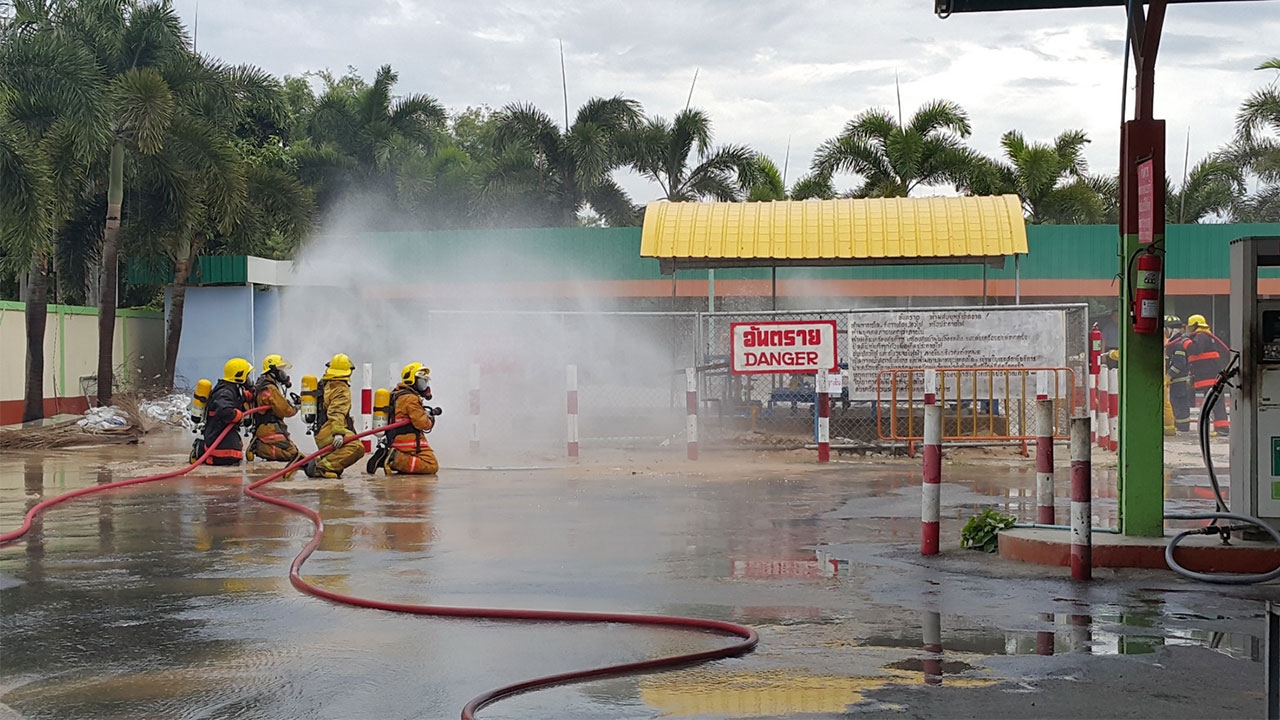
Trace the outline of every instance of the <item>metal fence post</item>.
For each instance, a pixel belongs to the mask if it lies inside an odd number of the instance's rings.
[[[577,365],[569,364],[566,368],[567,421],[567,453],[569,458],[579,458],[578,399],[578,386]]]
[[[1040,371],[1037,375],[1036,402],[1036,459],[1037,481],[1037,523],[1049,525],[1053,525],[1055,520],[1054,505],[1054,423],[1055,417],[1054,400],[1049,398],[1047,371]]]
[[[1091,446],[1089,442],[1089,422],[1087,417],[1074,417],[1071,421],[1070,450],[1071,464],[1071,537],[1070,564],[1072,578],[1076,580],[1091,580]]]
[[[936,555],[939,551],[940,521],[941,443],[941,409],[936,403],[937,376],[935,370],[926,370],[924,374],[924,437],[923,460],[921,555]]]

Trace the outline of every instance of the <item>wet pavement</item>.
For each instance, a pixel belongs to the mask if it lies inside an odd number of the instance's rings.
[[[1164,572],[1099,570],[1092,585],[1072,584],[1059,569],[1013,563],[957,548],[961,520],[988,506],[1028,519],[1034,515],[1034,464],[951,462],[944,471],[944,553],[927,561],[918,555],[919,467],[913,460],[848,459],[819,468],[806,453],[738,451],[688,463],[678,454],[603,453],[566,468],[536,457],[511,470],[485,470],[483,459],[443,470],[439,477],[280,481],[272,491],[322,510],[328,532],[303,574],[332,589],[396,602],[683,614],[748,623],[761,633],[760,647],[750,656],[677,671],[564,686],[503,701],[481,713],[484,718],[835,717],[1257,717],[1263,710],[1263,599],[1280,599],[1274,586],[1226,589],[1191,583]],[[537,675],[711,647],[723,642],[714,636],[666,630],[421,618],[337,606],[296,592],[286,580],[288,564],[312,531],[304,518],[242,496],[240,471],[209,468],[183,479],[113,491],[53,508],[28,538],[0,549],[0,718],[450,718],[483,690]],[[63,491],[173,468],[185,459],[185,438],[174,434],[135,446],[0,455],[0,529],[16,527],[27,507]],[[1184,510],[1212,505],[1193,471],[1168,478],[1169,503]],[[1099,471],[1095,525],[1115,525],[1114,477]],[[1059,483],[1059,521],[1065,521],[1066,483]]]

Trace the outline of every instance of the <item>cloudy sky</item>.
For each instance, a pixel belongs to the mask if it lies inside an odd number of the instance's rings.
[[[366,78],[387,62],[400,73],[399,93],[430,93],[452,109],[527,100],[557,118],[564,115],[557,41],[564,41],[570,112],[590,96],[622,93],[640,101],[648,114],[668,116],[684,107],[696,69],[693,105],[710,112],[716,142],[747,143],[782,164],[789,151],[789,182],[805,172],[817,145],[869,107],[896,108],[895,77],[900,83],[904,112],[936,97],[956,101],[971,113],[974,148],[995,155],[1001,133],[1017,127],[1032,139],[1048,140],[1066,128],[1084,128],[1092,140],[1087,153],[1093,172],[1115,172],[1123,67],[1123,8],[955,15],[944,21],[932,14],[932,0],[726,0],[560,1],[361,0],[175,0],[189,28],[198,13],[198,49],[232,62],[251,62],[279,75],[353,66]],[[1230,138],[1236,109],[1249,92],[1275,79],[1276,72],[1252,70],[1265,58],[1280,54],[1266,39],[1280,37],[1280,1],[1255,0],[1170,6],[1158,63],[1155,115],[1168,121],[1171,175],[1180,174],[1188,129],[1192,163]],[[637,177],[623,177],[623,183],[640,203],[660,195],[656,187]]]

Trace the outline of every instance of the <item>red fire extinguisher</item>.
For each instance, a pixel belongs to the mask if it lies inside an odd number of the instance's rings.
[[[1103,335],[1096,321],[1092,326],[1089,335],[1089,372],[1094,375],[1098,374],[1100,367],[1100,359],[1103,348]]]
[[[1162,259],[1158,254],[1149,251],[1140,254],[1137,261],[1136,286],[1134,290],[1131,309],[1134,333],[1152,334],[1160,332],[1160,290],[1162,282]]]

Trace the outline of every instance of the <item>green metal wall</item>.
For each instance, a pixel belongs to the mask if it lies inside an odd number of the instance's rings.
[[[427,282],[432,280],[493,282],[594,280],[601,281],[662,279],[657,260],[639,257],[641,228],[548,228],[544,229],[386,233],[326,238],[323,242],[350,246],[352,262],[370,261],[396,267]],[[1021,259],[1021,276],[1026,279],[1109,279],[1118,273],[1116,226],[1040,226],[1028,226],[1029,254]],[[1166,246],[1168,255],[1167,278],[1215,279],[1228,277],[1227,244],[1234,238],[1253,235],[1280,235],[1280,224],[1168,225]],[[981,277],[980,266],[908,265],[900,266],[832,267],[779,270],[779,276],[824,279],[965,279]],[[191,281],[207,285],[245,284],[248,273],[244,256],[202,257]],[[129,262],[129,280],[133,283],[159,285],[169,283],[171,263]],[[769,268],[718,270],[717,279],[762,279],[770,277]],[[992,279],[1014,277],[1013,262],[1007,262],[1004,268],[989,271]],[[681,277],[705,277],[705,271],[682,271]]]

